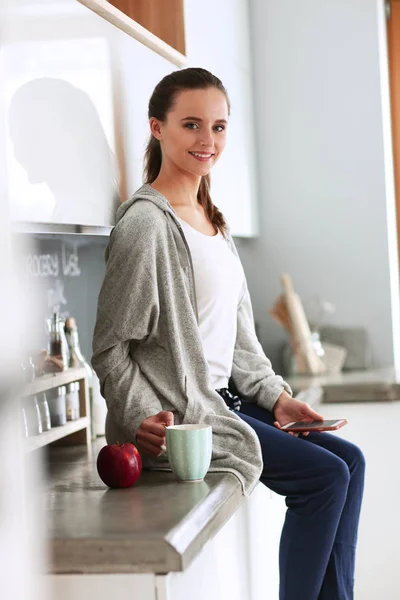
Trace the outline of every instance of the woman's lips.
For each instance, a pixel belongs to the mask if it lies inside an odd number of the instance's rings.
[[[214,155],[211,153],[202,153],[190,152],[188,153],[196,159],[202,162],[206,162],[210,160]]]

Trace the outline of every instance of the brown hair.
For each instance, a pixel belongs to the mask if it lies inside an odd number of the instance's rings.
[[[230,104],[227,92],[220,79],[215,76],[210,72],[202,68],[188,68],[175,71],[164,77],[156,86],[149,101],[148,118],[153,117],[161,121],[165,121],[168,113],[171,109],[178,93],[184,90],[216,88],[225,94],[228,106],[228,115],[230,111]],[[198,201],[203,207],[209,219],[216,230],[220,229],[225,236],[227,226],[223,215],[212,202],[210,192],[210,175],[208,174],[201,179],[198,192]],[[144,182],[150,184],[156,179],[161,169],[162,155],[160,142],[151,134],[146,148],[144,160]]]

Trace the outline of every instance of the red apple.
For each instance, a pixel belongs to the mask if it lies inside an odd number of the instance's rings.
[[[141,456],[136,446],[130,443],[119,444],[118,441],[115,445],[105,445],[100,451],[97,460],[97,468],[99,476],[106,485],[112,488],[124,488],[132,486],[138,479],[142,470],[142,461]]]

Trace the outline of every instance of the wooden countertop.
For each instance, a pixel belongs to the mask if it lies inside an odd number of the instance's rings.
[[[100,438],[90,446],[56,447],[47,447],[45,460],[47,475],[46,500],[49,519],[50,557],[50,573],[165,573],[184,570],[208,540],[212,538],[237,509],[243,499],[240,483],[234,475],[227,473],[209,473],[201,483],[181,483],[169,472],[143,471],[137,483],[132,488],[117,490],[107,488],[97,474],[96,461],[99,450],[106,444],[105,438]]]

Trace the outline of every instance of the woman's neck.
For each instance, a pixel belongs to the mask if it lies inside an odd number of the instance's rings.
[[[165,196],[173,207],[196,207],[198,204],[197,196],[200,183],[202,177],[191,178],[190,180],[186,178],[170,177],[161,172],[158,176],[151,184],[151,186]]]

